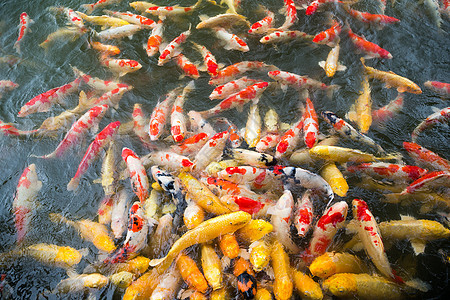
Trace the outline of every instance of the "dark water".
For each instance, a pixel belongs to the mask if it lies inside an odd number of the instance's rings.
[[[57,139],[22,139],[0,136],[0,252],[13,249],[15,241],[14,223],[11,211],[13,198],[20,174],[27,165],[35,163],[43,186],[38,196],[39,206],[36,210],[28,237],[29,244],[41,242],[90,249],[90,254],[80,263],[80,269],[95,258],[95,249],[90,243],[83,241],[71,227],[53,224],[47,217],[50,212],[62,213],[72,219],[95,218],[99,202],[103,195],[102,186],[91,182],[100,176],[101,160],[97,161],[83,177],[79,189],[74,193],[66,191],[66,184],[74,174],[87,146],[87,141],[62,159],[44,161],[29,156],[33,154],[43,154],[52,152],[63,136],[61,132]],[[24,118],[18,118],[17,113],[22,105],[35,96],[50,89],[72,81],[74,77],[71,66],[75,66],[87,74],[106,79],[113,75],[100,65],[96,53],[86,45],[86,36],[74,42],[61,41],[50,47],[47,52],[38,46],[51,33],[65,25],[65,20],[48,11],[47,7],[58,5],[79,9],[83,1],[48,1],[0,0],[0,56],[16,55],[13,45],[18,35],[19,16],[24,10],[35,22],[31,27],[32,31],[22,41],[22,62],[14,65],[0,63],[0,80],[9,79],[21,85],[16,90],[6,93],[0,101],[0,119],[6,122],[14,122],[21,130],[37,128],[45,118],[63,112],[65,107],[56,105],[50,112],[34,114]],[[349,18],[353,30],[391,52],[393,60],[372,60],[367,64],[381,70],[391,70],[416,82],[425,91],[420,95],[406,94],[403,111],[383,127],[372,127],[368,134],[385,149],[402,152],[402,141],[409,141],[411,131],[436,108],[444,108],[449,104],[425,88],[422,84],[428,80],[450,82],[450,64],[449,21],[445,17],[441,29],[437,28],[430,15],[419,1],[398,0],[393,8],[389,3],[385,13],[402,21],[377,32]],[[276,47],[259,44],[259,38],[247,37],[250,49],[248,53],[222,50],[209,31],[193,31],[190,39],[208,47],[220,63],[227,65],[245,60],[257,60],[276,65],[282,70],[309,76],[329,84],[338,84],[342,87],[330,100],[321,94],[311,95],[317,111],[330,110],[343,117],[357,97],[361,80],[361,66],[358,55],[347,38],[342,38],[340,61],[349,68],[344,72],[338,72],[332,80],[328,79],[317,63],[325,59],[330,48],[326,46],[312,47],[306,43],[298,42],[280,44]],[[110,110],[100,123],[100,129],[113,120],[129,121],[134,103],[142,103],[145,113],[150,113],[160,97],[181,83],[186,83],[188,79],[179,79],[180,71],[173,63],[158,68],[157,57],[148,58],[143,47],[149,33],[146,29],[132,38],[111,42],[121,47],[121,57],[135,59],[143,65],[142,69],[123,78],[124,82],[132,84],[135,88],[124,96],[117,110]],[[19,258],[12,265],[1,270],[13,289],[14,298],[29,299],[39,298],[67,276],[62,269],[48,267],[26,258]],[[429,299],[444,298],[448,290],[449,262],[444,260],[440,250],[448,256],[450,249],[449,240],[428,243],[425,253],[415,259],[417,276],[431,285],[433,289],[422,297]],[[399,214],[410,214],[416,217],[443,221],[436,212],[420,216],[417,207],[403,207],[379,203],[379,194],[350,186],[347,201],[356,196],[366,200],[380,221],[399,218]],[[283,121],[291,123],[297,120],[298,95],[295,91],[265,93],[260,102],[263,114],[269,105],[275,108]],[[449,159],[449,125],[442,125],[426,131],[418,140],[420,144]],[[185,104],[185,111],[207,109],[213,105],[207,97],[213,89],[207,83],[208,77],[204,76],[196,81],[196,89]],[[292,28],[313,34],[326,29],[323,13],[307,17],[299,10],[300,21]],[[198,12],[190,16],[167,22],[164,35],[168,41],[198,22]],[[242,0],[243,14],[253,23],[263,16],[255,13],[256,3],[262,3],[277,13],[283,1],[258,1]],[[385,105],[396,96],[396,91],[384,89],[378,81],[372,81],[373,109]],[[394,263],[411,251],[408,244],[399,244],[389,252],[390,261]],[[148,152],[132,137],[124,137],[122,143],[142,155]],[[246,115],[233,112],[223,113],[241,127],[245,125]],[[374,1],[362,1],[355,7],[363,11],[377,12]],[[225,11],[206,4],[200,13],[212,15]],[[192,5],[194,1],[155,1],[157,5],[169,4]],[[112,298],[114,290],[110,287],[99,292],[97,297]],[[201,60],[200,54],[187,48],[185,53],[192,61]],[[75,94],[67,99],[66,108],[74,107],[79,99]],[[120,3],[111,8],[122,11],[130,10],[125,0]],[[333,9],[339,19],[346,19],[345,13],[340,9]],[[284,19],[278,12],[275,26],[281,25]]]

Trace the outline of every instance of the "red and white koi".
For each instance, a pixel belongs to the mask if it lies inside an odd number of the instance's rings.
[[[192,63],[188,58],[181,53],[175,58],[176,65],[177,64],[183,71],[185,76],[191,77],[195,80],[199,78],[200,76],[199,71],[196,64]]]
[[[303,123],[304,141],[308,148],[312,148],[317,142],[317,137],[319,129],[318,119],[312,102],[308,97],[306,100],[306,108],[303,117]]]
[[[66,15],[71,25],[73,25],[77,27],[82,30],[86,29],[83,21],[80,15],[72,9],[63,7],[62,9]]]
[[[450,187],[450,171],[434,171],[426,174],[419,178],[413,182],[400,193],[400,195],[413,194],[418,192],[425,191],[429,190],[431,186]]]
[[[130,37],[142,29],[142,25],[131,24],[127,24],[129,25],[125,25],[104,30],[96,34],[98,38],[102,40],[117,39],[125,37]]]
[[[126,238],[122,247],[118,249],[104,260],[103,262],[107,264],[111,264],[123,262],[138,255],[139,251],[141,251],[147,244],[147,237],[149,229],[144,210],[141,206],[140,202],[135,202],[130,209],[130,214],[128,223],[127,234]]]
[[[26,34],[31,31],[30,26],[30,25],[35,22],[30,18],[26,12],[22,12],[20,16],[19,35],[17,40],[14,45],[14,47],[19,54],[21,53],[20,46],[21,42]]]
[[[171,146],[171,150],[181,155],[191,155],[197,153],[203,146],[211,135],[208,134],[204,132],[201,132],[197,134],[185,139],[185,140],[175,145]]]
[[[178,89],[176,89],[170,92],[169,92],[165,100],[157,103],[151,114],[149,124],[149,136],[152,141],[158,140],[162,133],[164,129],[169,112],[174,101],[178,93]]]
[[[183,171],[181,170],[187,171],[193,164],[189,158],[185,156],[171,152],[165,151],[156,151],[158,152],[153,152],[142,158],[141,160],[146,162],[149,161],[152,165],[156,165],[162,167],[166,170],[171,172],[172,171]]]
[[[311,199],[311,194],[308,190],[302,195],[301,201],[297,201],[295,206],[294,219],[294,224],[297,230],[299,237],[304,237],[308,232],[312,224],[314,215],[313,203]]]
[[[115,3],[118,3],[122,0],[98,0],[97,2],[90,4],[83,4],[82,6],[85,10],[87,14],[91,14],[94,10],[99,9],[104,7]]]
[[[271,44],[276,43],[287,42],[293,40],[311,40],[315,37],[314,36],[307,34],[307,33],[295,30],[291,31],[285,30],[277,30],[275,31],[270,33],[266,35],[260,39],[260,43],[265,44]]]
[[[329,53],[326,61],[321,61],[319,62],[319,66],[325,70],[327,77],[332,77],[335,75],[336,71],[344,71],[347,69],[345,65],[340,64],[338,60],[339,58],[340,47],[338,43],[337,45],[333,47],[331,51]]]
[[[219,71],[217,77],[211,79],[209,82],[210,85],[219,85],[224,84],[238,77],[245,72],[253,70],[257,70],[266,68],[275,69],[279,69],[272,65],[268,65],[262,62],[258,61],[242,61],[226,67],[225,67]]]
[[[236,35],[229,32],[223,28],[220,27],[214,28],[215,36],[223,42],[223,48],[227,50],[237,50],[243,52],[248,52],[249,48],[246,42],[242,39]]]
[[[401,280],[398,276],[394,275],[384,249],[384,247],[376,220],[370,211],[365,201],[358,199],[354,199],[352,203],[353,209],[353,217],[357,220],[359,225],[358,230],[358,234],[368,255],[374,264],[381,273],[382,274],[387,277],[396,280]]]
[[[161,169],[156,166],[152,166],[151,171],[153,179],[167,192],[170,193],[178,209],[179,209],[181,205],[185,203],[185,193],[180,179]]]
[[[228,139],[230,135],[229,131],[225,131],[218,133],[211,137],[206,143],[198,152],[195,157],[194,161],[194,165],[191,169],[196,172],[200,172],[204,170],[212,161],[219,161],[220,157],[222,156],[223,150]]]
[[[388,163],[378,162],[374,162],[372,163],[365,163],[354,165],[347,166],[347,171],[354,173],[355,172],[362,172],[367,175],[371,177],[377,177],[394,181],[407,182],[416,180],[426,174],[429,171],[416,166],[408,165],[392,164]]]
[[[299,121],[295,124],[288,130],[287,130],[283,136],[281,136],[280,140],[277,145],[276,148],[275,158],[279,159],[280,158],[287,154],[291,153],[298,145],[301,139],[301,134],[303,130],[303,117],[301,117]]]
[[[295,24],[298,20],[297,14],[297,10],[295,4],[293,0],[283,0],[284,2],[284,6],[283,10],[285,11],[285,15],[286,19],[282,26],[278,29],[284,30],[288,30],[287,29]]]
[[[364,23],[371,24],[369,25],[374,25],[377,29],[381,29],[385,26],[390,24],[394,24],[400,21],[400,20],[386,15],[380,14],[372,14],[367,12],[363,12],[349,8],[349,7],[344,6],[344,7],[349,14],[356,19]]]
[[[160,22],[157,22],[152,31],[147,41],[147,43],[144,47],[148,56],[150,57],[155,55],[155,54],[159,53],[159,49],[161,45],[162,41],[163,25],[163,21],[158,21]]]
[[[395,99],[390,102],[386,105],[372,112],[372,119],[374,123],[381,124],[385,123],[389,120],[391,119],[401,111],[403,107],[403,103],[404,95],[403,93],[399,93]]]
[[[183,7],[178,5],[172,6],[152,6],[146,9],[145,12],[152,15],[157,16],[161,19],[163,19],[167,17],[170,17],[182,15],[187,13],[191,13],[203,0],[198,0],[197,3],[192,6],[187,7]]]
[[[161,53],[158,60],[158,66],[162,66],[172,58],[176,56],[181,53],[180,52],[181,44],[184,43],[191,33],[190,29],[184,32],[183,32],[177,37],[169,43]]]
[[[226,180],[214,177],[204,177],[200,180],[206,184],[211,191],[220,197],[227,195],[234,195],[246,197],[253,199],[260,199],[260,195],[252,191],[244,185],[240,185],[236,183]]]
[[[128,218],[128,203],[129,201],[127,193],[125,189],[121,189],[120,191],[113,196],[113,200],[111,214],[111,219],[110,226],[114,235],[115,239],[120,239],[126,231]]]
[[[188,114],[190,120],[191,130],[195,132],[203,132],[207,134],[208,136],[212,136],[216,134],[216,132],[212,126],[211,125],[211,124],[206,121],[199,112],[193,111],[189,111]]]
[[[225,195],[220,198],[220,202],[227,206],[233,211],[243,211],[248,213],[256,217],[262,215],[266,216],[266,212],[265,208],[264,211],[265,203],[263,203],[259,200],[253,199],[248,197],[237,195]]]
[[[62,140],[57,147],[52,153],[38,157],[41,158],[58,158],[62,156],[69,148],[79,142],[83,135],[90,129],[94,131],[98,131],[98,125],[104,115],[110,106],[107,105],[100,105],[92,108],[88,111],[75,122]]]
[[[261,152],[265,152],[277,146],[277,145],[280,141],[281,137],[280,134],[276,133],[268,133],[265,135],[263,135],[256,145],[255,147],[256,151]]]
[[[314,0],[316,1],[312,1],[306,9],[305,14],[307,15],[311,15],[313,14],[320,8],[325,4],[330,3],[342,3],[341,1],[337,0]]]
[[[272,27],[272,23],[274,19],[274,13],[266,9],[265,10],[267,16],[251,25],[250,30],[249,28],[248,33],[253,34],[264,34]]]
[[[39,129],[28,131],[24,131],[17,129],[14,125],[10,123],[6,123],[1,120],[0,121],[0,133],[11,136],[11,135],[16,136],[27,136],[39,132]]]
[[[416,142],[417,138],[421,133],[423,131],[429,128],[438,123],[448,123],[450,120],[450,107],[446,107],[439,111],[434,113],[429,116],[416,127],[413,131],[411,135],[412,142]]]
[[[249,110],[249,113],[245,129],[244,138],[250,149],[251,148],[252,148],[256,146],[256,145],[259,141],[261,137],[261,132],[262,122],[261,117],[259,113],[259,108],[258,104],[254,103],[252,103]]]
[[[276,166],[272,168],[274,175],[280,175],[285,176],[285,179],[289,179],[293,180],[295,184],[298,184],[307,189],[310,189],[318,192],[325,197],[329,204],[334,198],[334,194],[332,189],[328,183],[319,175],[298,167],[290,167]]]
[[[365,54],[364,58],[369,59],[373,58],[377,58],[392,59],[393,56],[386,50],[382,48],[376,44],[366,40],[366,39],[354,33],[353,32],[349,26],[348,30],[348,34],[350,38],[350,39],[355,46],[357,48]]]
[[[215,120],[218,121],[222,121],[228,125],[228,130],[230,134],[229,138],[229,142],[230,142],[232,148],[239,148],[242,143],[244,139],[244,138],[239,130],[236,125],[225,118],[219,118]]]
[[[94,105],[104,105],[104,104],[112,106],[117,109],[118,107],[119,102],[121,99],[124,93],[132,89],[132,87],[130,86],[125,86],[127,87],[122,87],[111,90],[104,93],[104,94],[94,101]]]
[[[35,199],[42,186],[42,182],[38,178],[35,164],[32,164],[25,168],[20,178],[16,189],[16,193],[13,202],[13,209],[17,234],[17,245],[21,245],[29,229],[32,215],[32,211],[36,208],[37,204]]]
[[[149,189],[150,187],[146,171],[140,159],[131,149],[124,147],[122,150],[122,159],[126,162],[132,183],[134,193],[137,195],[141,203],[145,202],[149,195]]]
[[[72,67],[73,70],[75,74],[75,76],[79,77],[89,86],[95,90],[105,91],[109,91],[120,88],[127,88],[131,89],[133,87],[127,84],[114,81],[107,80],[103,80],[99,78],[95,77],[91,77],[91,76],[86,74],[75,67]]]
[[[101,64],[107,67],[111,72],[115,74],[119,77],[123,76],[129,73],[137,71],[142,68],[142,66],[138,61],[130,59],[115,59],[107,57],[104,58],[100,60]]]
[[[245,76],[233,81],[231,81],[215,88],[209,97],[211,100],[220,99],[224,99],[238,92],[251,85],[262,81],[258,80],[249,78]]]
[[[110,15],[121,19],[128,22],[128,23],[133,24],[139,25],[147,29],[153,29],[157,23],[153,20],[145,17],[141,15],[135,14],[128,12],[121,12],[115,11],[105,10],[103,11]]]
[[[186,125],[187,121],[184,113],[183,106],[185,101],[188,94],[194,90],[195,86],[192,80],[183,90],[182,94],[177,96],[172,107],[171,114],[171,134],[175,142],[180,142],[183,140],[186,133]]]
[[[89,146],[79,165],[76,173],[74,177],[70,181],[67,186],[67,190],[70,191],[77,189],[82,175],[86,172],[89,167],[98,156],[105,146],[109,144],[113,137],[116,133],[121,123],[119,121],[113,122],[108,125],[100,132],[96,136],[93,142]]]
[[[19,117],[23,117],[33,113],[40,112],[46,112],[56,103],[60,102],[68,95],[78,90],[81,80],[78,78],[73,81],[69,83],[59,87],[54,88],[37,96],[33,98],[24,105],[20,110],[18,114]]]
[[[271,187],[277,186],[281,183],[275,178],[275,176],[269,169],[253,167],[249,166],[239,166],[235,167],[229,167],[217,173],[217,177],[221,179],[227,180],[237,184],[247,184],[253,189],[267,189]]]
[[[414,160],[418,165],[430,169],[428,170],[433,170],[450,171],[450,162],[447,160],[441,157],[435,153],[415,143],[405,142],[404,141],[403,146],[408,153]]]
[[[211,77],[216,77],[218,74],[219,66],[216,61],[215,57],[213,55],[205,46],[192,42],[192,43],[196,49],[200,52],[203,58],[204,62],[204,64],[208,73]]]
[[[333,23],[332,27],[326,30],[321,32],[314,37],[312,41],[315,43],[320,44],[324,44],[328,46],[332,47],[336,46],[340,39],[339,40],[339,35],[342,31],[342,27],[340,23],[334,20],[333,19]]]
[[[132,116],[133,120],[133,130],[136,135],[137,135],[144,146],[150,149],[154,148],[154,147],[151,142],[150,139],[148,132],[148,120],[146,119],[142,110],[141,104],[137,103],[135,103],[133,110]]]
[[[446,83],[437,81],[426,81],[424,84],[424,86],[436,93],[440,95],[445,97],[449,97],[450,93],[450,83]]]
[[[267,214],[271,214],[271,223],[273,226],[275,235],[278,241],[290,252],[294,254],[300,252],[300,248],[293,242],[291,238],[290,231],[291,217],[294,205],[294,200],[291,191],[285,189],[283,194],[278,200],[276,204],[272,206],[267,210]]]
[[[208,110],[200,112],[200,113],[204,118],[208,118],[212,116],[220,113],[226,110],[234,108],[242,109],[243,105],[250,101],[256,102],[268,86],[268,82],[260,82],[253,84],[231,96],[222,101],[214,107]]]
[[[341,201],[334,204],[326,210],[318,221],[314,229],[312,238],[310,242],[309,247],[306,251],[305,258],[304,256],[305,261],[310,262],[312,261],[312,259],[325,253],[331,244],[333,239],[339,228],[343,227],[347,214],[348,206],[345,201]]]
[[[289,86],[298,90],[305,89],[314,90],[319,89],[329,91],[333,91],[340,86],[332,85],[328,86],[321,82],[308,77],[309,76],[302,76],[294,73],[283,71],[275,70],[277,71],[272,71],[268,72],[268,76],[281,84],[285,86]]]

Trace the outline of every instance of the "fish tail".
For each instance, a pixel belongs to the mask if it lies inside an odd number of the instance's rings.
[[[150,266],[154,267],[159,265],[163,262],[164,262],[167,257],[167,256],[162,258],[156,259],[152,259],[149,263]]]
[[[84,4],[80,6],[86,11],[86,14],[91,14],[93,12],[94,8],[95,7],[91,4]]]
[[[69,220],[60,214],[56,213],[50,213],[49,215],[49,219],[54,223],[69,223]]]
[[[75,177],[71,179],[67,186],[67,190],[69,191],[73,191],[77,189],[80,181],[80,179]]]

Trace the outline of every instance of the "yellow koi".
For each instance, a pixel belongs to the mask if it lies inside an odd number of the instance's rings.
[[[82,274],[74,277],[70,277],[59,282],[56,287],[55,291],[62,293],[76,292],[86,290],[84,289],[92,288],[101,289],[109,283],[109,279],[103,275],[96,273],[91,274]]]
[[[217,290],[223,288],[222,269],[221,262],[214,249],[211,245],[207,244],[202,244],[201,249],[201,260],[203,272],[206,279],[213,290]]]
[[[319,300],[323,299],[323,293],[319,283],[315,281],[309,276],[300,271],[296,270],[297,269],[292,269],[292,275],[294,283],[295,288],[297,292],[301,297],[302,299],[313,300]]]
[[[364,76],[362,83],[362,91],[359,97],[357,98],[355,103],[350,109],[346,116],[348,119],[356,123],[361,133],[367,133],[372,123],[372,103],[370,90],[370,86],[368,80],[368,76]]]
[[[273,225],[269,222],[259,219],[255,219],[257,220],[252,220],[236,232],[239,237],[244,240],[251,243],[262,238],[263,237],[267,234],[273,231]]]
[[[249,248],[250,256],[250,264],[251,262],[253,268],[256,272],[260,272],[262,270],[267,266],[270,261],[271,248],[269,242],[264,238],[261,239],[256,241],[251,244],[250,244]]]
[[[367,266],[356,256],[349,253],[327,252],[322,255],[318,257],[313,261],[309,267],[312,275],[322,278],[327,278],[337,273],[364,273],[368,272]]]
[[[77,11],[75,12],[84,20],[95,25],[98,25],[103,27],[101,28],[108,27],[118,27],[126,25],[129,25],[130,23],[126,21],[119,18],[112,17],[104,15],[100,16],[89,16],[81,12]]]
[[[328,183],[331,187],[334,193],[342,197],[346,196],[349,187],[344,177],[338,168],[337,168],[335,163],[331,162],[331,163],[324,165],[320,172],[320,174]]]
[[[277,300],[286,300],[291,298],[293,290],[293,283],[290,276],[290,267],[288,254],[284,250],[282,244],[276,240],[275,240],[272,247],[271,256],[271,261],[274,273],[275,279],[273,285],[273,289],[275,296]]]
[[[126,271],[122,271],[109,276],[109,280],[110,280],[112,284],[121,289],[124,289],[130,286],[133,280],[134,280],[135,274]]]
[[[136,280],[132,282],[130,286],[126,289],[124,294],[122,300],[148,300],[157,286],[160,280],[160,273],[157,272],[157,269],[152,269],[144,274]]]
[[[339,163],[353,162],[358,163],[369,162],[381,160],[394,160],[398,159],[398,156],[394,154],[381,157],[377,157],[371,154],[363,152],[359,150],[334,146],[329,146],[317,145],[309,150],[310,155],[315,158],[322,159]]]

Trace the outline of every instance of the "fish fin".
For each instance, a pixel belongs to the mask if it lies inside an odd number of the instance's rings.
[[[423,281],[419,279],[416,278],[405,282],[404,283],[405,285],[412,288],[420,291],[425,293],[426,292],[430,290],[430,285]]]
[[[200,17],[199,18],[201,22],[208,20],[210,17],[208,15],[202,14],[198,16]]]
[[[236,110],[240,113],[244,112],[243,111],[243,105],[240,105],[236,107]]]
[[[325,69],[325,63],[327,62],[323,61],[321,61],[317,64],[323,69]]]
[[[433,209],[433,205],[429,203],[427,203],[422,205],[419,211],[422,214],[426,214],[432,211]]]
[[[418,255],[422,253],[424,253],[425,248],[426,244],[426,243],[424,240],[420,239],[411,239],[410,241],[413,248],[415,254]]]
[[[400,215],[401,220],[404,221],[411,220],[415,220],[417,219],[411,216],[405,215]]]
[[[102,182],[102,179],[100,178],[96,178],[98,179],[95,179],[94,178],[93,183],[98,184]]]
[[[76,271],[74,266],[73,266],[71,267],[70,267],[66,269],[66,273],[70,279],[71,278],[76,277],[80,275],[77,271]]]
[[[80,180],[79,178],[75,178],[75,177],[71,179],[67,186],[67,190],[69,191],[73,191],[77,189],[79,184]]]
[[[341,64],[338,62],[337,69],[337,71],[344,71],[348,68],[346,66]]]
[[[353,122],[356,122],[357,118],[356,112],[355,109],[355,104],[352,104],[349,110],[346,114],[345,117],[349,120]]]
[[[149,262],[149,266],[155,267],[156,266],[160,265],[167,257],[168,256],[161,258],[157,259],[153,259]]]

